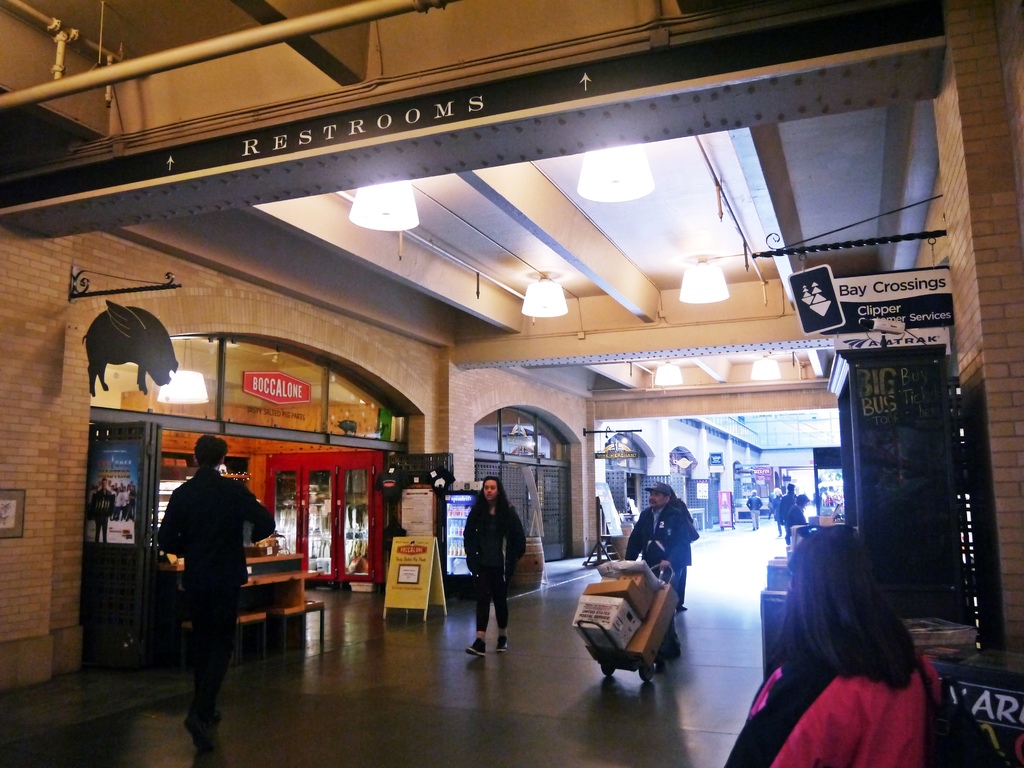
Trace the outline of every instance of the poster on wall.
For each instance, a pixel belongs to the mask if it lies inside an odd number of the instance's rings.
[[[140,443],[132,441],[120,442],[113,441],[93,445],[91,452],[87,477],[85,541],[89,542],[132,545],[136,544],[135,531],[140,465]]]

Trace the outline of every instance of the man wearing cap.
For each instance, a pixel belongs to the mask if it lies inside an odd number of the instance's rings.
[[[687,521],[693,521],[685,505],[668,484],[659,481],[648,488],[650,506],[643,510],[628,540],[626,551],[626,560],[635,560],[641,557],[655,571],[670,565],[673,573],[672,583],[679,596],[676,611],[686,610],[683,605],[686,581],[686,569],[691,563],[691,552]],[[681,653],[673,621],[658,652],[658,660],[678,657]]]

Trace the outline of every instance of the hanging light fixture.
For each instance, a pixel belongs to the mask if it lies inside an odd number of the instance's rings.
[[[578,194],[586,199],[598,202],[621,202],[638,199],[651,193],[654,188],[654,182],[643,145],[628,146],[585,152],[577,189]]]
[[[400,181],[358,188],[348,217],[354,224],[369,229],[385,231],[400,231],[412,229],[420,225],[411,181]]]
[[[654,382],[655,386],[661,386],[665,387],[682,385],[683,379],[681,370],[679,366],[675,364],[665,363],[656,369]]]
[[[696,265],[687,269],[684,273],[679,297],[681,302],[693,304],[702,304],[719,302],[729,299],[729,293],[723,272],[720,267],[710,264],[705,260],[700,260]]]
[[[200,371],[186,370],[179,370],[170,374],[171,380],[169,384],[160,387],[157,399],[160,403],[173,404],[203,404],[209,401],[204,375]]]
[[[541,278],[527,287],[524,302],[521,310],[524,315],[535,317],[556,317],[569,313],[562,286],[545,276]]]
[[[751,371],[751,380],[760,381],[764,381],[777,380],[781,379],[781,372],[778,362],[767,355],[753,363]]]

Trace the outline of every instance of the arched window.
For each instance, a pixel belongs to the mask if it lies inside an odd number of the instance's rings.
[[[225,337],[176,337],[171,340],[178,366],[170,385],[162,387],[147,379],[147,392],[142,392],[137,384],[138,368],[134,363],[106,366],[105,377],[108,389],[97,386],[91,407],[209,420],[392,442],[404,442],[404,418],[368,386],[354,380],[343,365],[315,358],[304,351],[261,340],[237,340]],[[174,386],[185,371],[196,385],[184,395]]]

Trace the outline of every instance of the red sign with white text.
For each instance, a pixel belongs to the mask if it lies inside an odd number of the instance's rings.
[[[311,388],[309,383],[283,373],[275,371],[243,371],[243,391],[258,398],[278,405],[304,403],[310,402],[311,396]]]

